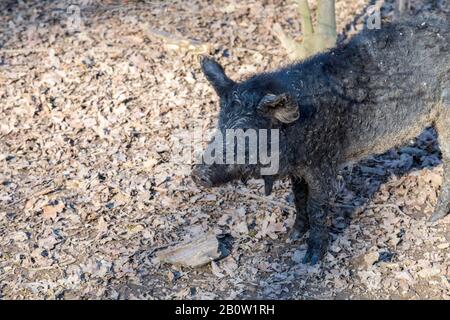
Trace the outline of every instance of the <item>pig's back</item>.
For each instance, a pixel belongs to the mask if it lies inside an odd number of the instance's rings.
[[[438,112],[438,105],[443,87],[449,85],[448,78],[450,71],[449,59],[450,51],[450,23],[448,17],[429,16],[425,17],[413,17],[388,26],[380,30],[369,30],[358,36],[337,53],[334,66],[329,69],[333,83],[341,83],[341,94],[342,110],[337,110],[343,132],[339,135],[346,159],[357,159],[373,153],[380,153],[418,135],[426,127],[432,124]]]

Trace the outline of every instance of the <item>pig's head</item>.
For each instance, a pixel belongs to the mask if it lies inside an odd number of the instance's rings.
[[[273,182],[273,175],[262,174],[262,165],[259,161],[255,162],[250,160],[252,152],[249,148],[250,143],[244,143],[245,153],[245,161],[235,161],[231,163],[227,159],[231,149],[233,153],[232,158],[236,160],[238,138],[227,139],[227,133],[231,131],[247,134],[256,134],[258,142],[261,137],[261,129],[267,129],[268,143],[270,151],[271,135],[268,130],[278,128],[285,124],[294,122],[299,116],[299,109],[293,98],[279,87],[268,79],[257,81],[251,79],[241,83],[236,83],[226,75],[223,68],[213,58],[202,57],[201,64],[203,72],[210,83],[220,98],[220,108],[217,131],[223,139],[222,150],[222,161],[215,162],[207,164],[203,163],[195,166],[192,172],[192,178],[196,184],[206,187],[214,187],[238,179],[245,181],[250,178],[263,178],[265,182],[265,193],[270,194]],[[209,144],[208,148],[217,141],[213,139]]]

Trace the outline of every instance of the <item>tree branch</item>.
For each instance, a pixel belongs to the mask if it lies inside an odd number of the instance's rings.
[[[302,31],[305,36],[309,36],[309,35],[313,34],[314,30],[313,28],[310,10],[307,0],[295,0],[298,6],[298,12],[299,10]]]
[[[335,9],[335,0],[319,0],[318,5],[318,14],[317,21],[318,19],[317,33],[319,40],[320,44],[319,48],[324,49],[329,48],[335,45],[337,34],[336,30]]]

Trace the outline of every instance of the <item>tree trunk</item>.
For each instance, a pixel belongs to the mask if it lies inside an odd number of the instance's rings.
[[[280,41],[282,46],[286,49],[288,56],[293,60],[302,60],[310,56],[334,46],[336,42],[337,33],[336,32],[335,9],[335,0],[319,0],[317,12],[317,25],[314,31],[310,10],[307,0],[294,0],[297,5],[300,16],[303,36],[301,43],[296,42],[282,30],[281,26],[277,22],[274,26],[274,32]]]

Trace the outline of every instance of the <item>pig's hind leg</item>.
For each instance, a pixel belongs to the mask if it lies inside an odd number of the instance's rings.
[[[295,222],[293,226],[288,235],[291,240],[299,239],[304,235],[309,228],[307,209],[308,187],[306,182],[303,178],[297,177],[293,176],[295,177],[291,177],[292,189],[294,195],[294,199],[296,211],[296,217]]]
[[[444,174],[443,181],[436,208],[430,219],[432,221],[436,221],[446,216],[450,210],[450,86],[444,90],[442,97],[442,107],[440,115],[435,124],[438,135],[438,140],[442,155]]]

